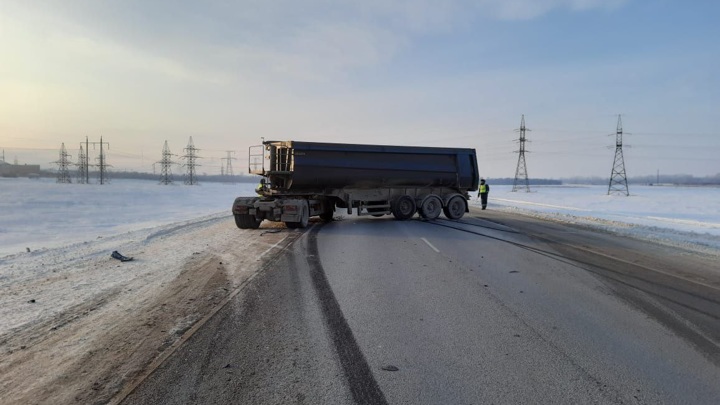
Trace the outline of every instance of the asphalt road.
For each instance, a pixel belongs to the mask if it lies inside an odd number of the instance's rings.
[[[199,404],[222,403],[253,404],[342,404],[661,403],[717,404],[720,400],[720,271],[712,258],[580,228],[490,211],[476,211],[459,221],[396,221],[389,218],[350,218],[306,230],[289,251],[279,256],[233,301],[223,308],[122,403],[127,404]]]

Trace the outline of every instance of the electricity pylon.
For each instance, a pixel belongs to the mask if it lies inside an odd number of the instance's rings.
[[[519,155],[512,191],[513,192],[523,189],[527,192],[530,192],[528,175],[527,174],[527,169],[525,157],[525,153],[526,131],[531,131],[525,127],[525,122],[524,115],[522,115],[520,128],[514,131],[519,132],[520,136],[518,141],[519,145]]]
[[[168,144],[166,139],[163,149],[161,161],[157,162],[161,164],[161,171],[160,184],[168,185],[173,182],[171,169],[171,165],[176,163],[172,161],[172,155],[169,148]]]
[[[87,181],[88,170],[87,161],[87,156],[83,147],[81,143],[79,151],[78,162],[76,165],[78,167],[77,176],[77,182],[80,184],[85,184]]]
[[[186,160],[184,165],[187,169],[186,175],[184,179],[184,184],[189,185],[197,185],[198,183],[195,172],[198,165],[195,160],[199,158],[196,153],[197,153],[198,149],[194,147],[192,136],[189,139],[188,145],[184,148],[185,154],[182,158]]]
[[[625,167],[623,153],[623,140],[622,142],[623,132],[621,119],[621,115],[618,115],[618,120],[616,132],[616,144],[614,161],[608,188],[608,195],[615,194],[629,196],[629,192]]]
[[[72,183],[69,170],[70,163],[69,158],[71,157],[67,152],[64,143],[62,143],[60,152],[59,153],[59,160],[53,163],[58,164],[57,183]]]
[[[221,157],[221,161],[225,161],[224,165],[225,166],[221,165],[221,174],[225,176],[231,177],[234,175],[231,161],[237,159],[231,156],[236,152],[232,151],[226,151],[228,157],[222,158]]]
[[[103,141],[101,136],[99,144],[100,150],[98,158],[99,178],[99,184],[105,184],[107,181],[107,167],[111,167],[106,163],[106,159],[104,151],[104,145],[107,145],[109,150],[109,143]]]

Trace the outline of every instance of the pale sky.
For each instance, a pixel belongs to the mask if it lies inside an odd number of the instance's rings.
[[[529,177],[609,176],[612,169],[617,115],[622,114],[627,175],[672,174],[714,175],[720,173],[720,135],[716,124],[720,110],[720,2],[712,0],[398,0],[106,1],[0,0],[0,145],[6,160],[51,167],[63,142],[75,161],[80,141],[109,141],[108,162],[116,170],[152,171],[152,163],[160,160],[165,139],[173,153],[182,154],[190,136],[203,157],[200,172],[217,175],[226,150],[235,150],[234,173],[246,172],[247,148],[265,139],[477,148],[481,175],[491,178],[514,177],[517,160],[517,131],[523,113],[529,130],[526,159]]]

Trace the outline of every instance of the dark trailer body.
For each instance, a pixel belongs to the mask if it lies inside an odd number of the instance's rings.
[[[358,187],[453,187],[473,190],[477,188],[478,181],[476,156],[474,149],[464,149],[396,146],[292,142],[293,156],[292,178],[287,191],[314,190],[329,188]]]
[[[249,172],[263,176],[263,187],[258,193],[261,197],[238,197],[232,207],[238,227],[255,229],[263,219],[286,222],[289,227],[305,227],[310,216],[318,215],[325,220],[332,220],[335,207],[345,208],[350,214],[355,207],[357,214],[379,216],[390,214],[401,220],[410,218],[417,212],[426,219],[436,219],[442,211],[449,218],[458,219],[467,211],[468,192],[477,190],[479,179],[475,149],[301,142],[297,141],[267,141],[249,150]]]

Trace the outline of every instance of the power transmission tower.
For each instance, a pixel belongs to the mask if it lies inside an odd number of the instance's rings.
[[[524,115],[522,115],[520,128],[514,131],[521,133],[518,141],[519,143],[519,153],[519,157],[516,169],[516,172],[513,184],[512,193],[524,188],[526,192],[530,192],[525,156],[525,146],[526,138],[526,131],[531,131],[525,127],[525,122]]]
[[[192,136],[189,139],[188,145],[184,148],[185,154],[182,158],[186,160],[184,165],[187,169],[186,175],[184,180],[184,184],[189,185],[197,185],[198,183],[195,172],[196,167],[199,166],[196,162],[196,159],[201,158],[196,154],[198,149],[194,147]]]
[[[83,180],[80,181],[80,183],[85,184],[90,184],[89,177],[89,166],[90,168],[89,159],[89,141],[87,135],[86,137],[84,153],[83,152],[82,141],[80,144],[82,163],[80,167],[80,174],[84,176]]]
[[[101,136],[99,144],[100,146],[100,151],[98,159],[99,175],[99,181],[102,186],[107,180],[107,176],[106,172],[109,165],[107,165],[103,146],[106,144],[109,150],[109,143],[103,141]]]
[[[105,184],[107,181],[107,168],[112,166],[107,164],[104,150],[106,145],[109,150],[109,143],[103,141],[102,137],[100,138],[100,142],[89,142],[87,135],[84,143],[80,141],[80,151],[78,159],[78,183],[85,184],[90,184],[90,151],[89,146],[92,145],[94,149],[96,145],[100,145],[100,152],[98,157],[99,179],[100,184]],[[83,150],[83,144],[85,144],[85,148]]]
[[[160,184],[168,185],[173,182],[171,169],[171,165],[176,163],[172,161],[172,154],[170,150],[166,139],[163,149],[161,161],[157,162],[161,164]]]
[[[62,143],[60,152],[59,153],[59,160],[53,163],[58,164],[57,183],[65,183],[67,184],[72,183],[69,171],[69,167],[71,164],[69,160],[70,156],[67,152],[64,143]]]
[[[221,174],[227,176],[231,177],[234,175],[231,161],[237,159],[231,156],[236,152],[232,151],[226,151],[227,155],[227,157],[220,159],[225,161],[224,169],[224,173],[223,170],[223,166],[221,166]]]
[[[618,115],[618,120],[616,132],[616,144],[614,162],[611,174],[608,191],[608,195],[615,194],[629,196],[629,192],[625,167],[623,153],[623,143],[622,139],[623,135],[621,115]]]
[[[88,173],[87,160],[87,156],[83,147],[81,143],[79,151],[78,162],[76,165],[78,167],[77,176],[77,182],[80,184],[85,184],[87,180],[86,179]]]

